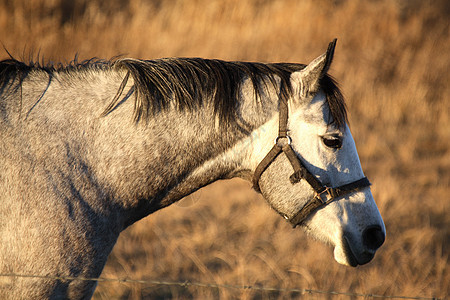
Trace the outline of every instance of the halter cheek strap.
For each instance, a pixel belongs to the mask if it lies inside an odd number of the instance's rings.
[[[280,153],[284,153],[293,167],[294,173],[289,177],[291,184],[299,183],[302,179],[306,180],[315,192],[315,196],[310,200],[291,218],[284,217],[295,227],[301,223],[315,210],[330,203],[336,198],[342,196],[371,185],[367,177],[362,178],[353,182],[334,188],[325,186],[306,168],[294,151],[291,145],[291,139],[287,133],[288,113],[287,101],[280,100],[279,117],[279,132],[273,147],[259,164],[256,169],[253,176],[253,186],[256,191],[260,192],[259,181],[262,174],[267,168],[276,158]]]

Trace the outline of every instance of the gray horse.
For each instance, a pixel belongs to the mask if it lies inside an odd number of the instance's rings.
[[[33,63],[26,64],[11,58],[0,62],[0,274],[0,299],[84,299],[92,297],[96,284],[92,281],[53,279],[48,277],[98,277],[121,231],[138,220],[177,201],[204,186],[219,179],[239,177],[251,180],[256,190],[260,191],[271,207],[295,226],[299,225],[316,237],[333,246],[335,259],[340,263],[355,266],[369,262],[384,241],[385,227],[369,188],[370,184],[363,174],[353,139],[347,125],[346,109],[342,95],[332,78],[326,74],[332,60],[335,44],[333,40],[326,52],[308,65],[283,63],[269,64],[186,58],[173,58],[147,61],[134,59],[120,59],[113,61],[91,60],[66,66],[43,66]],[[9,276],[4,274],[38,275],[47,278],[29,278]]]

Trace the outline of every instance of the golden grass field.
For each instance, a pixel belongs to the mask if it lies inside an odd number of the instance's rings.
[[[282,1],[156,0],[0,0],[0,41],[13,56],[27,60],[38,56],[45,61],[69,62],[78,54],[80,60],[93,57],[110,58],[119,55],[148,59],[173,56],[186,56],[268,62],[308,62],[325,51],[328,42],[337,36],[338,42],[335,57],[330,73],[338,80],[347,99],[351,127],[365,172],[373,184],[372,191],[387,228],[387,240],[370,264],[355,269],[339,265],[334,260],[331,248],[313,240],[298,229],[294,229],[267,205],[260,195],[251,190],[249,183],[239,180],[217,182],[133,225],[122,234],[102,274],[106,278],[127,278],[139,280],[185,281],[224,285],[273,287],[281,289],[306,289],[392,296],[447,298],[450,291],[449,249],[450,245],[450,71],[450,4],[446,1],[414,1],[286,0]],[[94,299],[285,299],[301,297],[301,293],[244,289],[170,286],[135,283],[99,282]],[[353,296],[312,293],[304,297],[323,299],[357,299]],[[0,59],[9,57],[4,49],[0,49]]]

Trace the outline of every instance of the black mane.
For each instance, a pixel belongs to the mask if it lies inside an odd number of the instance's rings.
[[[153,60],[121,59],[117,60],[102,60],[94,58],[80,62],[75,59],[67,64],[48,64],[44,65],[37,62],[24,63],[12,58],[0,61],[0,91],[13,79],[19,79],[19,84],[32,70],[38,70],[48,73],[50,77],[57,72],[72,72],[84,70],[105,70],[113,68],[123,68],[129,71],[116,96],[106,110],[105,114],[114,109],[124,88],[129,76],[133,77],[136,96],[135,113],[135,120],[144,119],[168,107],[171,100],[175,102],[176,106],[180,109],[193,109],[200,106],[208,101],[213,101],[215,113],[223,120],[227,122],[233,120],[236,112],[240,89],[244,79],[249,78],[253,85],[255,94],[258,99],[262,86],[267,84],[267,79],[275,85],[275,75],[281,79],[281,100],[286,101],[293,93],[290,81],[290,76],[293,72],[303,69],[306,65],[289,63],[274,63],[270,64],[247,62],[230,62],[213,59],[189,58],[172,58]],[[336,126],[341,127],[347,122],[347,113],[343,96],[333,78],[326,74],[319,82],[325,93],[333,121]]]
[[[97,70],[110,68],[111,64],[111,61],[94,58],[78,62],[77,55],[73,60],[66,64],[60,63],[55,64],[51,62],[47,63],[40,63],[39,60],[35,61],[31,60],[27,63],[18,60],[10,55],[10,58],[6,59],[0,61],[0,92],[4,89],[6,85],[11,84],[18,79],[16,84],[20,85],[30,72],[35,71],[39,71],[47,73],[51,78],[55,72],[65,72],[67,73],[79,70],[88,70],[95,69]]]

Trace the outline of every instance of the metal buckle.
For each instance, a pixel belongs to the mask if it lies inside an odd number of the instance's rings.
[[[332,188],[328,187],[324,187],[326,188],[321,192],[320,193],[316,193],[315,198],[316,198],[321,201],[324,206],[334,200],[335,197],[333,196],[332,192]]]
[[[274,143],[277,144],[278,144],[279,140],[285,138],[287,139],[287,144],[290,145],[291,145],[292,140],[290,136],[288,135],[284,136],[279,136],[275,139]]]

